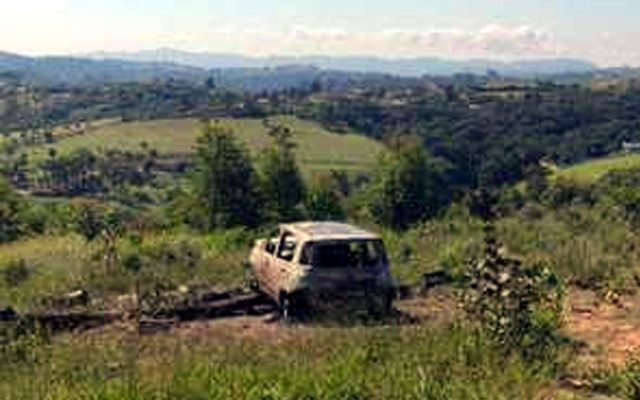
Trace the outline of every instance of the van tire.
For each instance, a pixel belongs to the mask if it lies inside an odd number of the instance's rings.
[[[379,293],[376,295],[369,297],[368,302],[369,314],[373,316],[378,318],[383,317],[390,315],[393,309],[393,301],[395,298],[395,293],[392,291],[388,291],[384,293]]]
[[[280,318],[282,322],[287,323],[291,323],[293,319],[295,309],[292,300],[291,296],[285,292],[280,294],[278,302]]]

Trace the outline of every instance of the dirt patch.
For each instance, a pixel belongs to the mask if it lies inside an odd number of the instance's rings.
[[[593,292],[578,290],[571,290],[568,296],[566,318],[566,331],[572,338],[581,341],[584,345],[579,358],[588,365],[602,367],[606,365],[622,366],[629,357],[640,353],[640,311],[636,306],[640,300],[640,296],[622,298],[615,304],[603,300]]]
[[[443,323],[441,324],[452,322],[459,314],[460,308],[458,298],[452,288],[448,286],[442,286],[428,290],[426,293],[409,299],[397,301],[395,306],[400,312],[413,317],[419,321],[426,323],[434,324]]]
[[[264,316],[247,316],[186,322],[175,326],[168,334],[182,340],[190,342],[205,341],[212,337],[223,342],[244,341],[251,341],[270,344],[286,343],[311,334],[313,330],[311,326],[300,324],[286,325],[280,322],[274,314]]]
[[[78,341],[93,341],[138,342],[143,346],[158,342],[169,342],[177,344],[192,344],[221,345],[237,343],[251,343],[273,345],[304,342],[311,339],[316,332],[325,330],[359,328],[369,326],[411,326],[417,324],[439,325],[452,323],[459,314],[457,297],[450,287],[443,286],[431,289],[426,293],[394,302],[394,311],[386,318],[364,321],[326,316],[314,316],[309,319],[288,324],[281,322],[272,304],[266,304],[261,308],[252,302],[246,308],[242,301],[234,302],[233,306],[218,307],[219,299],[211,303],[212,309],[196,318],[178,318],[174,312],[170,318],[144,319],[140,330],[136,330],[136,320],[130,318],[88,330],[77,330],[71,335]],[[228,309],[235,312],[221,313],[217,311]],[[234,313],[239,310],[244,312]]]

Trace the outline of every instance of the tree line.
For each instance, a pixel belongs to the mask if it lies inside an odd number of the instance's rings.
[[[295,160],[295,145],[292,139],[294,134],[289,127],[280,124],[268,125],[271,142],[254,161],[232,131],[209,121],[204,127],[196,147],[195,166],[190,175],[190,186],[177,200],[185,221],[205,229],[259,225],[263,223],[292,221],[302,219],[327,220],[342,220],[348,216],[368,219],[393,228],[403,229],[427,217],[436,215],[451,199],[451,193],[444,184],[448,166],[427,153],[416,137],[397,137],[389,141],[388,150],[380,158],[378,166],[369,179],[354,187],[344,175],[337,172],[318,174],[307,185]]]

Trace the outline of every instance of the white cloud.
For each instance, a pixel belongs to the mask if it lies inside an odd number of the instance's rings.
[[[525,25],[511,26],[488,24],[475,29],[447,28],[405,29],[384,29],[374,32],[347,30],[339,27],[310,27],[298,24],[288,31],[264,36],[265,40],[261,44],[263,49],[268,40],[278,41],[280,51],[292,53],[311,53],[316,52],[345,54],[363,54],[400,57],[407,56],[436,55],[459,58],[484,57],[516,58],[548,56],[562,54],[562,48],[553,35],[546,30]]]
[[[506,26],[494,24],[489,24],[474,30],[466,30],[458,28],[411,30],[393,29],[384,31],[383,35],[390,44],[405,49],[412,46],[415,51],[433,54],[446,54],[450,56],[470,56],[517,57],[550,55],[559,53],[560,47],[552,34],[542,29],[534,28],[525,25],[519,26]]]
[[[290,33],[292,39],[303,41],[323,41],[327,40],[332,41],[343,41],[352,38],[352,34],[342,29],[334,27],[317,28],[298,25],[293,28]]]

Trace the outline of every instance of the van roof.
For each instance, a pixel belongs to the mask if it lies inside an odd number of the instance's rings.
[[[380,238],[379,236],[363,229],[349,224],[338,222],[301,222],[281,225],[281,229],[290,231],[294,234],[307,240],[375,240]]]

